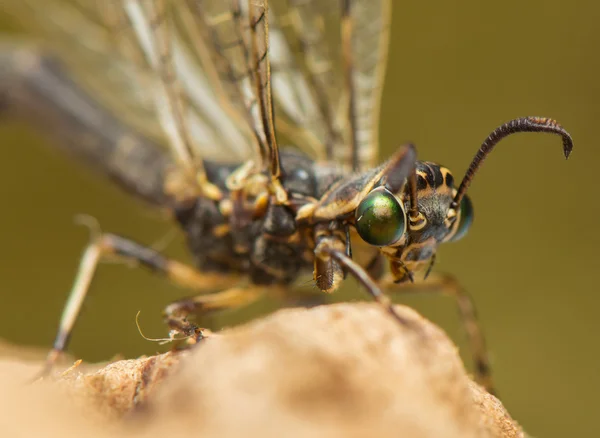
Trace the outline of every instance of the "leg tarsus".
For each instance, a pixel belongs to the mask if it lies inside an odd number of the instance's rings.
[[[198,328],[188,321],[188,316],[192,315],[197,316],[208,313],[246,306],[256,301],[260,298],[265,295],[267,286],[256,286],[236,287],[232,288],[216,293],[191,297],[176,301],[167,306],[163,313],[166,322],[169,327],[187,336],[191,335]]]

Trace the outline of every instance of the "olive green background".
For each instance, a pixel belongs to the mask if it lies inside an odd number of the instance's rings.
[[[457,274],[476,301],[491,351],[498,390],[509,411],[532,435],[542,437],[599,436],[600,334],[598,281],[600,234],[598,117],[600,113],[600,33],[597,28],[600,6],[591,2],[539,1],[469,2],[395,2],[391,51],[382,115],[382,158],[406,141],[416,142],[420,158],[437,161],[453,169],[456,179],[461,177],[483,138],[500,123],[525,114],[557,118],[572,134],[576,145],[570,160],[563,160],[560,138],[542,134],[520,134],[500,144],[477,175],[470,191],[476,210],[475,224],[466,239],[440,248],[437,269]],[[97,218],[104,229],[148,243],[155,242],[173,228],[156,213],[134,201],[109,184],[54,151],[47,140],[23,124],[0,124],[0,337],[22,344],[49,347],[81,252],[89,238],[87,230],[72,224],[75,213],[87,213]],[[128,357],[156,351],[160,347],[141,338],[135,325],[135,312],[142,310],[141,320],[146,336],[165,336],[159,312],[170,301],[187,293],[150,274],[118,264],[102,265],[72,342],[72,353],[89,360],[104,360],[119,352]],[[465,347],[451,299],[427,296],[403,300],[445,328],[461,347]],[[174,239],[166,253],[184,259],[188,258],[180,237]],[[250,313],[233,312],[219,322],[229,324],[252,317]],[[337,299],[362,298],[352,282]],[[254,314],[273,304],[263,303],[253,307]]]

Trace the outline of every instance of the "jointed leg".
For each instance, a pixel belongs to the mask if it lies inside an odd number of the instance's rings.
[[[363,268],[346,254],[346,247],[343,241],[333,236],[322,238],[315,249],[315,270],[314,274],[318,286],[323,290],[327,292],[336,290],[343,277],[338,272],[348,272],[363,286],[369,295],[391,315],[397,322],[406,327],[411,325],[408,320],[396,312],[392,302],[389,298]],[[324,284],[330,284],[327,289],[321,287]],[[321,286],[319,282],[323,277],[325,281],[321,280]]]
[[[199,295],[176,301],[166,307],[163,313],[166,322],[172,330],[187,335],[193,335],[197,327],[187,321],[188,315],[195,315],[199,316],[206,313],[241,307],[245,306],[257,301],[272,287],[255,285],[241,287],[234,287],[221,292],[204,295]]]
[[[486,388],[487,391],[493,394],[494,390],[489,361],[488,353],[485,344],[485,340],[479,323],[477,317],[475,307],[471,298],[454,277],[448,274],[440,274],[436,273],[429,276],[425,281],[417,283],[410,283],[394,284],[392,280],[387,278],[383,279],[380,284],[383,289],[390,292],[399,293],[440,293],[453,297],[457,303],[460,317],[464,326],[470,347],[474,362],[474,372],[476,381]]]
[[[66,349],[69,339],[87,293],[97,266],[103,257],[114,255],[136,262],[166,276],[174,282],[187,288],[203,291],[208,291],[228,287],[236,283],[236,277],[229,275],[225,276],[211,273],[202,273],[191,267],[182,263],[166,258],[159,253],[153,250],[128,239],[112,234],[102,234],[86,248],[81,259],[77,274],[61,317],[59,328],[52,349],[47,358],[44,374],[48,373],[61,353]]]

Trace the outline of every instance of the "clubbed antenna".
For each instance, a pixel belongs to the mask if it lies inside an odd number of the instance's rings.
[[[525,117],[512,120],[498,127],[485,139],[470,165],[459,187],[452,206],[457,209],[475,174],[487,156],[501,140],[512,134],[522,132],[545,132],[557,134],[561,136],[563,141],[563,151],[566,158],[568,158],[573,148],[573,143],[571,135],[554,119],[539,117]]]

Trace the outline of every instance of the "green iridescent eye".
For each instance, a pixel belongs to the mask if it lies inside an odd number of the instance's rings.
[[[474,212],[472,203],[469,197],[466,194],[461,201],[460,210],[460,217],[456,232],[450,241],[455,241],[460,239],[465,236],[471,225],[473,221],[474,217]]]
[[[406,218],[403,206],[391,192],[381,186],[369,193],[361,202],[356,210],[355,216],[357,232],[364,241],[375,246],[386,246],[395,242],[401,238],[405,231],[406,227]]]

